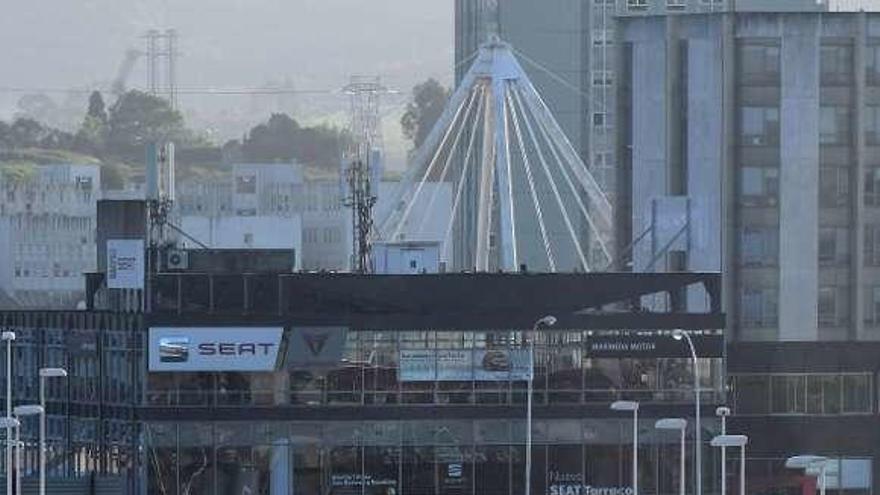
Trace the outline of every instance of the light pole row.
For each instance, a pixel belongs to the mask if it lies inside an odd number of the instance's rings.
[[[21,494],[22,457],[23,445],[21,441],[21,419],[27,416],[39,415],[39,495],[46,495],[46,404],[45,381],[49,378],[61,378],[69,376],[64,368],[39,368],[39,382],[40,404],[12,406],[12,344],[17,335],[11,331],[3,331],[0,335],[0,339],[6,343],[6,416],[0,419],[0,428],[6,429],[6,495],[13,495],[13,484],[12,480],[13,466],[13,448],[16,452],[15,472],[16,476],[16,493]]]

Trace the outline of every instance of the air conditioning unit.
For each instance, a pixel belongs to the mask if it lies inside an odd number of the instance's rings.
[[[188,252],[184,250],[176,249],[167,250],[165,268],[170,271],[174,270],[178,271],[188,269],[189,265]]]

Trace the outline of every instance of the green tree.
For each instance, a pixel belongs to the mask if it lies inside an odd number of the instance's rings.
[[[277,161],[290,161],[296,157],[296,142],[300,127],[294,119],[283,113],[273,113],[267,122],[258,125],[251,129],[243,144],[243,152],[249,160],[270,162]]]
[[[104,101],[100,91],[94,91],[90,94],[88,105],[87,118],[91,118],[96,120],[106,125],[108,118]]]
[[[424,141],[442,113],[451,92],[434,79],[432,78],[415,86],[412,92],[412,100],[408,103],[405,111],[400,121],[404,137],[413,142],[414,148],[418,148]]]
[[[187,135],[181,114],[171,108],[167,101],[152,95],[134,90],[123,93],[110,109],[107,122],[107,151],[114,153],[130,151],[133,147],[140,147],[149,142],[163,140],[185,141]]]
[[[105,149],[108,130],[108,118],[104,102],[100,92],[94,91],[90,96],[88,104],[88,110],[76,135],[76,147],[81,150],[97,154],[101,154]]]
[[[327,126],[303,127],[286,113],[276,113],[271,115],[267,122],[254,126],[241,142],[241,154],[248,160],[258,162],[297,161],[309,166],[324,168],[338,168],[343,151],[350,141],[348,134],[335,128]],[[228,147],[234,146],[228,142]]]
[[[39,122],[30,118],[17,118],[10,128],[11,143],[12,147],[17,147],[22,148],[39,146],[41,142],[49,136],[49,129]]]

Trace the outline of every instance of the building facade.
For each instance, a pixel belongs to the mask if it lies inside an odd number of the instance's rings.
[[[295,164],[236,164],[229,176],[209,181],[181,181],[177,187],[176,209],[183,225],[192,228],[194,237],[212,247],[295,248],[299,268],[309,270],[348,270],[350,262],[351,242],[351,213],[342,206],[343,192],[341,183],[336,178],[306,179],[302,166]],[[200,240],[199,235],[208,236]],[[216,231],[222,227],[223,233]]]
[[[532,493],[551,495],[597,490],[622,495],[633,494],[630,447],[633,416],[608,409],[614,399],[640,401],[640,493],[672,493],[676,488],[678,436],[652,427],[656,418],[693,416],[694,377],[686,345],[672,338],[670,328],[689,328],[700,356],[705,490],[717,490],[717,454],[706,443],[719,426],[711,411],[724,400],[723,320],[717,274],[569,274],[529,275],[499,274],[393,275],[200,273],[184,272],[155,274],[150,284],[152,312],[130,313],[96,310],[74,312],[0,312],[0,325],[19,336],[13,346],[14,404],[35,402],[39,367],[63,366],[71,377],[49,383],[49,490],[94,476],[94,485],[114,488],[81,493],[179,494],[361,494],[420,493],[513,495],[522,492],[525,483],[526,383],[533,378]],[[688,286],[700,287],[713,302],[708,313],[663,313],[625,312],[578,314],[585,304],[596,308],[655,291],[673,294]],[[24,424],[26,487],[33,479],[37,465],[36,424]],[[557,314],[558,322],[528,338],[536,315]]]
[[[34,167],[20,176],[0,169],[0,288],[16,306],[39,308],[73,308],[85,298],[84,272],[95,271],[95,231],[96,205],[101,193],[100,169],[98,165],[57,164]]]
[[[618,3],[618,81],[620,176],[629,189],[622,230],[633,244],[631,264],[636,271],[722,270],[729,332],[728,366],[733,428],[750,436],[749,493],[814,490],[815,478],[784,468],[787,456],[818,453],[831,459],[829,493],[871,493],[878,480],[878,453],[868,432],[877,430],[877,373],[875,307],[874,231],[878,213],[873,196],[875,170],[878,163],[873,112],[879,107],[876,53],[880,51],[880,12],[870,2],[656,2],[636,0]],[[693,310],[703,302],[692,294],[685,303]]]

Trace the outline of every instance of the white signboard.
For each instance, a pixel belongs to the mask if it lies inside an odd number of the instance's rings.
[[[149,371],[271,371],[275,370],[283,332],[283,327],[151,327],[149,331]]]
[[[144,265],[144,257],[145,251],[143,239],[117,239],[107,241],[107,287],[111,289],[143,289],[145,272]]]

